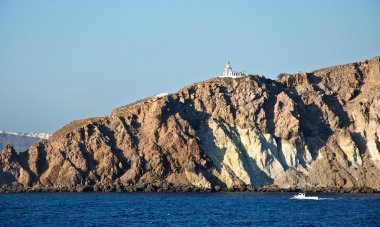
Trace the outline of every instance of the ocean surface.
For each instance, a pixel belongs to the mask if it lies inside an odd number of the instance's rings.
[[[319,200],[300,200],[290,199],[294,193],[34,193],[26,194],[0,194],[0,226],[91,226],[95,225],[124,226],[142,226],[146,225],[161,226],[217,226],[240,225],[273,226],[380,226],[380,194],[313,194],[323,198]]]

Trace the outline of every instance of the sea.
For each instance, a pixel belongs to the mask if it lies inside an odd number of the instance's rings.
[[[293,193],[239,193],[234,192],[230,193],[23,193],[0,194],[0,226],[199,226],[333,226],[380,226],[380,194],[309,194],[315,196],[319,196],[319,200],[302,200],[292,199]]]

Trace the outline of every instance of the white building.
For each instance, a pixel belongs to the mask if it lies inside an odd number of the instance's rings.
[[[246,76],[246,74],[241,72],[236,72],[232,71],[232,68],[230,63],[228,60],[228,63],[226,65],[223,73],[222,76],[218,76],[221,77],[226,77],[237,78],[241,77]]]

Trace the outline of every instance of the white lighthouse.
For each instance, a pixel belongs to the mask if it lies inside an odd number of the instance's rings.
[[[234,72],[232,69],[232,67],[229,61],[228,62],[226,65],[223,73],[222,76],[218,76],[221,77],[226,77],[237,78],[241,77],[246,76],[246,74],[241,72]]]

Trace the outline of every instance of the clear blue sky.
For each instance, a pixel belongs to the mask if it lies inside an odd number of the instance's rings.
[[[53,132],[75,119],[107,115],[115,108],[136,100],[163,92],[174,92],[191,83],[204,80],[221,73],[226,62],[230,60],[234,69],[263,75],[272,79],[282,72],[308,71],[323,67],[368,59],[380,54],[380,1],[373,0],[353,1],[263,1],[204,1],[146,1],[142,0],[130,1],[28,1],[0,0],[0,129],[20,131]]]

